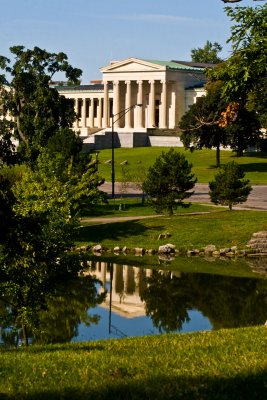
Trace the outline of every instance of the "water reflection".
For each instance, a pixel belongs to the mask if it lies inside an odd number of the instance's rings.
[[[267,318],[267,279],[253,278],[245,278],[215,275],[205,273],[188,273],[146,268],[102,262],[87,261],[88,268],[79,279],[75,279],[63,287],[59,287],[54,297],[47,300],[47,310],[40,313],[40,324],[38,330],[32,331],[32,343],[52,343],[153,334],[164,332],[181,332],[199,330],[229,328],[264,324]],[[2,325],[0,341],[7,343],[18,340],[18,336],[11,336],[10,325]],[[5,314],[9,311],[0,301],[0,315],[1,321],[5,320]]]

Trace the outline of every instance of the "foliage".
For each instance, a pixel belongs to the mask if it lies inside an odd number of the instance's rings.
[[[240,166],[236,162],[232,162],[224,165],[221,169],[215,176],[215,180],[209,183],[210,193],[209,191],[210,197],[212,202],[216,204],[220,204],[229,206],[229,209],[232,210],[232,206],[236,204],[245,202],[248,196],[252,189],[249,183],[249,180],[244,180],[245,174]]]
[[[222,51],[222,46],[217,42],[213,43],[207,40],[203,48],[195,48],[191,50],[191,58],[193,62],[206,63],[216,64],[222,61],[222,60],[218,55],[218,53]]]
[[[3,211],[8,221],[3,220],[5,229],[1,237],[3,247],[0,270],[2,295],[7,299],[11,315],[16,316],[14,326],[22,325],[24,342],[26,345],[28,341],[27,327],[35,325],[38,321],[38,311],[46,307],[47,295],[52,292],[59,279],[75,275],[81,269],[79,257],[67,252],[73,244],[78,222],[76,216],[84,199],[91,203],[104,196],[97,188],[103,182],[97,173],[95,164],[89,163],[85,172],[81,172],[78,164],[74,165],[60,153],[52,153],[53,157],[47,152],[43,151],[37,158],[34,171],[29,167],[25,167],[13,182],[3,173],[8,169],[3,169],[0,190],[0,199]]]
[[[154,165],[149,168],[146,178],[143,184],[143,191],[149,196],[148,200],[152,207],[158,212],[166,210],[170,216],[173,214],[173,209],[179,206],[186,207],[187,205],[183,201],[191,196],[194,193],[188,191],[193,188],[197,180],[191,172],[192,165],[187,161],[184,155],[171,148],[168,152],[163,152],[155,161]]]
[[[220,146],[227,146],[227,138],[226,131],[219,124],[221,114],[225,107],[225,103],[221,98],[221,83],[218,81],[207,84],[206,90],[207,88],[207,95],[200,98],[189,109],[183,116],[179,124],[179,128],[182,130],[181,139],[185,147],[193,150],[194,148],[199,149],[216,147],[216,166],[220,167]]]
[[[11,118],[14,123],[14,136],[19,142],[18,152],[21,158],[30,162],[34,162],[41,148],[46,146],[48,140],[61,128],[70,128],[75,120],[74,105],[72,100],[59,95],[56,89],[50,87],[51,80],[56,73],[64,73],[69,83],[77,83],[82,71],[72,67],[69,63],[66,54],[62,53],[50,53],[37,47],[32,50],[26,49],[22,46],[12,46],[10,51],[15,60],[12,66],[10,60],[2,56],[0,66],[11,78],[9,83],[3,73],[0,83],[1,92],[2,110],[3,117],[8,120]],[[5,130],[0,133],[3,135],[10,135],[10,129],[5,126]]]
[[[266,98],[267,83],[266,76],[266,67],[267,61],[266,57],[267,35],[266,19],[267,15],[267,3],[256,7],[226,7],[225,9],[227,14],[234,23],[231,29],[231,36],[228,41],[232,43],[233,53],[228,59],[217,67],[208,71],[209,76],[213,79],[223,81],[223,95],[227,103],[231,103],[236,102],[246,107],[250,110],[256,111],[261,119],[262,123],[266,123],[266,111],[267,107]]]
[[[216,148],[216,166],[220,167],[220,148],[228,146],[240,156],[243,155],[243,151],[256,144],[260,136],[260,126],[257,114],[253,111],[249,111],[245,107],[238,103],[237,108],[228,106],[222,95],[223,85],[221,81],[211,81],[206,85],[207,95],[201,98],[194,104],[188,110],[181,119],[179,126],[182,130],[181,139],[185,147],[191,149]]]

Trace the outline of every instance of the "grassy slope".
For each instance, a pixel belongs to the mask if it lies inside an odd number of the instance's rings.
[[[168,148],[150,147],[144,148],[123,148],[115,149],[115,162],[116,180],[121,180],[121,167],[120,163],[126,160],[128,161],[129,170],[132,174],[136,173],[142,175],[147,168],[154,163],[155,158],[163,151],[168,151]],[[248,153],[244,156],[239,158],[235,157],[232,151],[222,150],[221,153],[221,163],[223,164],[234,160],[242,165],[246,174],[246,178],[250,180],[252,184],[267,184],[267,154],[255,153]],[[192,153],[188,150],[184,150],[184,148],[177,148],[177,150],[185,154],[188,161],[193,164],[193,171],[197,177],[199,183],[207,183],[212,180],[217,171],[215,167],[215,150],[198,150]],[[111,168],[110,164],[105,164],[106,161],[111,159],[111,150],[101,150],[99,154],[99,170],[101,174],[107,181],[111,181]]]
[[[0,381],[0,399],[15,399],[26,400],[39,399],[46,400],[63,399],[76,400],[92,399],[97,400],[128,399],[145,400],[170,399],[200,399],[255,400],[267,398],[267,331],[264,327],[173,335],[152,336],[85,343],[35,347],[20,351],[1,350]]]
[[[229,247],[236,245],[240,248],[245,248],[253,232],[255,232],[267,229],[266,212],[254,211],[231,211],[226,210],[207,214],[166,217],[162,217],[131,221],[112,223],[92,226],[83,222],[77,237],[77,244],[90,244],[101,243],[109,248],[119,245],[131,248],[136,247],[151,248],[155,249],[166,240],[162,242],[157,240],[159,233],[168,232],[172,235],[166,241],[175,244],[178,249],[201,248],[208,244],[213,244],[219,247]]]

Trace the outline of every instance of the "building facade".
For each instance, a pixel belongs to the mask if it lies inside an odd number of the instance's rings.
[[[60,93],[66,97],[74,99],[76,112],[79,117],[74,126],[74,130],[79,130],[82,137],[87,137],[100,132],[108,132],[112,128],[119,134],[147,133],[156,130],[172,130],[177,128],[180,119],[190,105],[194,103],[199,96],[203,96],[205,80],[204,72],[205,66],[189,62],[148,60],[129,58],[125,60],[112,62],[107,66],[100,69],[103,77],[101,81],[93,82],[89,85],[71,86],[62,86],[57,88]]]

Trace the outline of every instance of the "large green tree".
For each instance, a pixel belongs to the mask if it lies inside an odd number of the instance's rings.
[[[267,4],[265,4],[255,7],[226,7],[225,9],[228,16],[233,22],[231,29],[231,35],[228,42],[232,44],[232,55],[224,62],[217,67],[208,71],[208,76],[215,80],[221,80],[223,83],[223,89],[222,93],[228,104],[234,103],[241,107],[246,107],[257,112],[263,126],[267,123],[266,113],[267,107],[267,74],[267,26],[266,22],[267,18]]]
[[[12,119],[13,123],[13,135],[19,141],[18,152],[21,158],[31,162],[35,160],[41,148],[45,146],[50,138],[61,128],[71,128],[76,116],[74,110],[74,105],[73,100],[65,98],[58,93],[56,89],[51,87],[50,83],[52,79],[57,73],[64,74],[69,84],[73,84],[78,82],[82,72],[80,69],[74,68],[69,64],[66,54],[62,53],[51,53],[36,46],[32,50],[26,49],[22,46],[12,46],[10,51],[14,60],[13,65],[7,57],[0,57],[0,67],[4,73],[0,77],[1,103],[2,103],[1,110],[2,119],[8,120]],[[1,138],[5,137],[4,132],[10,137],[11,130],[6,128],[3,133],[3,126],[0,130]],[[11,76],[10,81],[6,77]]]
[[[222,51],[222,46],[217,42],[213,43],[207,40],[203,48],[195,48],[191,50],[191,57],[192,61],[201,63],[205,63],[216,64],[222,61],[222,60],[218,55],[218,53]]]
[[[143,186],[143,190],[148,196],[148,202],[158,213],[166,210],[169,215],[173,215],[173,210],[178,206],[185,207],[189,205],[184,203],[184,200],[189,198],[193,193],[191,190],[194,186],[197,180],[191,171],[192,165],[186,160],[185,156],[172,148],[167,152],[163,152],[160,156],[156,158],[155,162],[148,170]]]
[[[0,169],[0,184],[1,226],[5,227],[1,233],[0,281],[1,293],[15,314],[15,327],[22,326],[24,343],[28,344],[28,336],[27,327],[36,325],[38,321],[38,312],[46,307],[47,294],[52,293],[58,281],[76,275],[81,268],[79,257],[70,251],[79,225],[77,217],[79,209],[83,200],[92,202],[103,195],[97,188],[103,181],[99,176],[94,163],[90,163],[83,173],[68,158],[68,164],[61,153],[52,153],[53,157],[44,149],[39,155],[35,163],[34,170],[24,164],[13,181],[5,173],[5,168]]]
[[[191,106],[181,119],[179,126],[182,132],[181,135],[181,139],[185,147],[190,150],[216,147],[216,166],[220,167],[220,148],[227,145],[227,137],[225,129],[220,126],[219,122],[221,117],[221,113],[225,108],[225,102],[221,97],[221,83],[218,81],[207,84],[207,95],[199,98],[196,103]]]

